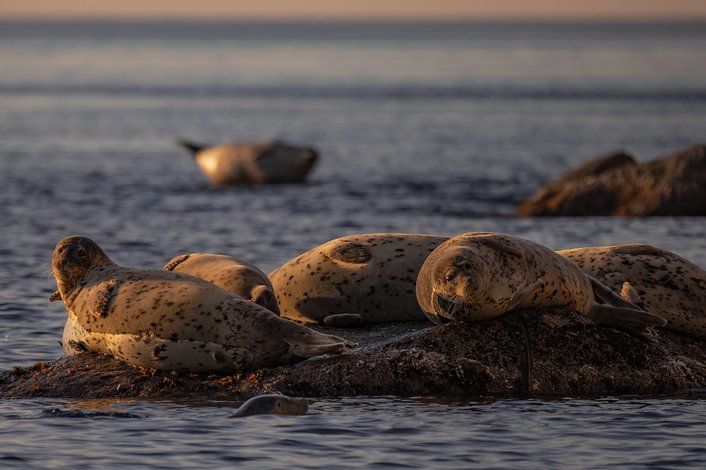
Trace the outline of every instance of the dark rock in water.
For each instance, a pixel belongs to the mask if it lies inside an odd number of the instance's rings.
[[[636,162],[631,156],[621,152],[608,155],[588,162],[578,168],[547,184],[530,198],[517,206],[517,214],[523,216],[586,216],[607,215],[630,216],[691,216],[706,215],[706,146],[698,145],[654,161],[642,163]]]
[[[0,373],[0,397],[59,397],[106,398],[110,397],[165,398],[193,395],[208,399],[242,399],[265,393],[279,393],[292,396],[329,397],[360,395],[448,395],[544,396],[557,395],[590,396],[613,394],[674,394],[706,386],[706,349],[704,342],[662,330],[655,334],[655,341],[647,341],[624,332],[594,325],[582,316],[570,310],[553,310],[514,312],[497,319],[471,324],[452,323],[436,326],[426,323],[402,323],[350,329],[316,328],[321,331],[344,336],[361,344],[352,354],[315,358],[293,365],[228,375],[177,373],[134,368],[107,356],[88,353]]]

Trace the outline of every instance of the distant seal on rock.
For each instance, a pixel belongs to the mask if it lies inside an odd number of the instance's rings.
[[[241,144],[227,144],[211,147],[202,146],[179,138],[176,143],[192,152],[197,165],[213,185],[218,186],[228,185],[294,183],[303,181],[318,159],[318,152],[312,148],[300,147],[276,141],[272,142],[245,143]]]
[[[275,313],[280,314],[273,288],[266,274],[252,264],[227,255],[199,253],[191,253],[179,255],[171,259],[163,268],[164,270],[184,273],[201,278],[245,299],[260,305]]]
[[[625,245],[590,247],[556,251],[561,255],[567,258],[588,274],[594,277],[613,289],[622,289],[621,295],[649,311],[664,317],[667,321],[666,328],[687,335],[706,339],[706,270],[671,252],[648,244],[627,244]]]
[[[295,398],[282,395],[272,394],[255,396],[246,401],[230,418],[245,417],[256,415],[274,414],[279,415],[304,415],[308,410],[308,404],[307,400],[300,398]]]
[[[211,371],[244,370],[290,363],[322,354],[339,354],[355,345],[338,337],[322,334],[291,321],[279,317],[265,308],[236,296],[208,282],[192,276],[161,270],[145,270],[121,267],[114,263],[95,242],[86,237],[67,237],[58,243],[53,253],[52,266],[60,297],[65,304],[69,317],[63,345],[67,355],[86,350],[107,353],[135,366],[170,370]]]
[[[644,311],[614,293],[605,286],[582,271],[575,265],[548,248],[528,240],[500,233],[472,232],[456,236],[441,244],[427,258],[420,270],[417,282],[417,298],[422,309],[436,323],[442,320],[476,321],[494,318],[512,310],[538,308],[568,307],[586,316],[597,323],[619,326],[642,332],[649,326],[664,326],[664,318]]]
[[[416,301],[415,286],[418,271],[427,255],[448,237],[430,235],[381,233],[353,235],[335,239],[316,247],[293,259],[271,272],[269,276],[275,291],[282,316],[306,323],[324,322],[329,325],[346,326],[357,324],[420,320],[425,318]]]

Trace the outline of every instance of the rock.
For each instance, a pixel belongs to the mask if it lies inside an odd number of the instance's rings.
[[[279,393],[292,396],[321,397],[368,395],[524,396],[634,394],[674,394],[706,386],[706,350],[702,341],[661,330],[655,334],[656,341],[648,341],[621,331],[597,326],[572,310],[554,310],[514,312],[497,319],[471,324],[454,323],[435,326],[425,322],[368,326],[346,330],[319,326],[317,330],[344,336],[361,344],[352,354],[315,358],[293,365],[228,375],[204,374],[137,369],[106,356],[87,353],[0,373],[0,397],[164,398],[194,395],[206,399],[245,399],[262,393]]]
[[[559,178],[548,183],[530,198],[518,205],[517,214],[523,216],[590,216],[607,215],[630,216],[693,216],[706,215],[706,146],[698,145],[651,162],[638,163],[629,155],[622,152],[613,153],[588,162]]]

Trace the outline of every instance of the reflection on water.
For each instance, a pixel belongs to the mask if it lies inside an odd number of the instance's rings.
[[[484,468],[596,468],[605,466],[674,468],[706,465],[705,401],[696,399],[608,398],[593,400],[565,399],[549,400],[441,400],[427,397],[410,399],[360,397],[314,401],[307,416],[257,416],[239,420],[227,418],[233,410],[218,403],[192,406],[188,403],[120,402],[96,412],[89,407],[78,407],[76,402],[43,399],[0,402],[0,415],[11,428],[1,432],[0,457],[4,463],[44,466],[50,461],[55,465],[77,468],[117,468],[132,464],[153,468],[223,466],[236,462],[247,462],[247,468],[369,468],[386,465],[405,468],[467,468],[472,465]],[[39,425],[49,433],[38,435],[34,433]]]
[[[504,231],[557,248],[624,243],[653,243],[706,267],[705,218],[658,218],[516,219],[512,207],[549,179],[587,159],[620,147],[646,160],[702,141],[706,135],[706,29],[702,23],[610,24],[388,24],[0,23],[0,369],[56,358],[66,314],[61,304],[47,302],[56,285],[47,274],[53,246],[66,235],[81,234],[94,238],[118,264],[157,269],[176,254],[187,252],[226,253],[254,263],[266,272],[318,244],[351,233],[400,232],[451,235],[467,231]],[[705,407],[700,399],[505,400],[358,398],[315,401],[306,417],[257,416],[243,420],[227,419],[239,403],[197,401],[191,396],[182,402],[125,401],[7,400],[0,404],[0,467],[123,468],[130,465],[155,468],[209,467],[296,468],[545,468],[621,466],[704,467]],[[318,147],[322,156],[307,185],[210,189],[191,158],[173,143],[178,136],[208,143],[280,139]]]

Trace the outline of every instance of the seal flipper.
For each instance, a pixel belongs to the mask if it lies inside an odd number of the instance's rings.
[[[638,306],[615,293],[610,289],[599,281],[592,277],[588,276],[590,280],[593,291],[596,298],[606,304],[618,307],[621,307],[634,310],[642,310]]]
[[[346,327],[357,326],[361,325],[365,323],[363,318],[361,314],[345,313],[340,314],[334,314],[326,316],[323,320],[323,322],[325,325],[337,327]]]
[[[94,310],[97,315],[101,317],[106,317],[109,312],[120,285],[120,281],[115,279],[111,279],[104,283],[104,284],[98,292],[98,298],[97,298],[94,306]]]
[[[521,290],[516,292],[511,299],[509,305],[508,303],[507,311],[511,311],[517,309],[518,305],[522,303],[531,293],[535,292],[535,289],[544,281],[542,277],[530,285]]]
[[[53,302],[59,300],[63,300],[59,291],[57,290],[50,295],[49,300],[51,302]]]
[[[372,252],[368,247],[361,243],[344,241],[335,243],[334,246],[328,246],[324,249],[323,254],[334,262],[341,262],[353,264],[364,264],[372,258]]]
[[[197,144],[193,142],[181,138],[177,138],[176,141],[177,144],[192,152],[194,156],[205,147],[205,146]]]
[[[289,320],[284,319],[277,317],[273,317],[279,321],[277,325],[282,334],[282,340],[291,346],[291,351],[298,356],[307,358],[325,354],[338,354],[346,352],[357,346],[357,343],[351,342],[336,336],[321,333]]]
[[[654,326],[661,327],[665,326],[667,322],[664,318],[644,311],[621,307],[617,307],[608,305],[596,305],[585,315],[597,324],[624,328],[636,333],[639,335],[648,339],[652,339],[649,328]]]
[[[611,250],[613,253],[631,255],[636,256],[640,255],[661,257],[662,258],[667,258],[674,255],[671,253],[655,246],[644,244],[632,244],[630,245],[622,245],[615,247]]]
[[[186,254],[177,257],[171,261],[166,264],[162,269],[166,271],[172,271],[179,265],[188,259],[191,255],[192,254]]]
[[[644,304],[640,296],[637,292],[628,281],[624,281],[622,285],[620,295],[621,297],[643,309],[644,309]]]
[[[502,235],[494,234],[488,234],[475,237],[472,240],[476,241],[483,244],[492,249],[503,252],[522,258],[524,254],[522,249],[516,246],[512,240],[502,237]]]

